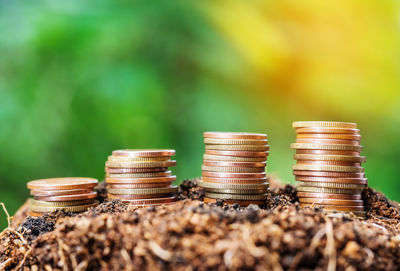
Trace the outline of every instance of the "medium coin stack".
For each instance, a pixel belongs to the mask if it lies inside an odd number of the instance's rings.
[[[34,216],[40,216],[47,213],[63,209],[69,212],[82,212],[87,210],[88,208],[96,206],[98,203],[96,199],[98,193],[94,191],[94,187],[98,185],[98,179],[86,178],[52,178],[48,179],[43,179],[31,181],[27,183],[27,186],[34,198],[30,200],[30,211],[29,215]]]
[[[163,204],[170,204],[176,201],[177,186],[173,186],[172,182],[176,180],[176,176],[172,175],[168,168],[176,165],[176,161],[170,158],[175,155],[175,150],[161,150],[157,149],[139,150],[126,149],[126,150],[114,150],[106,163],[106,178],[108,198],[112,199],[116,199],[136,205],[145,206],[155,206]]]
[[[365,216],[365,212],[361,193],[367,184],[367,180],[365,177],[364,168],[360,165],[365,161],[365,157],[360,155],[362,148],[360,141],[361,137],[356,123],[312,121],[307,122],[294,122],[293,126],[296,130],[297,135],[296,142],[290,146],[297,151],[294,158],[298,163],[292,166],[296,181],[300,182],[298,189],[298,195],[301,206],[306,207],[319,206],[328,211],[332,211],[351,212],[359,216]]]
[[[218,199],[224,200],[225,203],[232,204],[236,203],[243,207],[252,204],[261,205],[265,203],[268,186],[265,170],[267,157],[269,153],[267,134],[227,132],[204,132],[205,151],[202,169],[202,179],[198,184],[206,190],[204,202],[214,202]]]

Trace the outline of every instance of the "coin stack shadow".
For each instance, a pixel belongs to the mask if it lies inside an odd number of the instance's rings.
[[[365,157],[359,155],[362,149],[360,142],[361,137],[356,123],[311,121],[309,122],[294,122],[293,126],[296,130],[297,135],[296,142],[290,145],[296,152],[294,158],[298,163],[292,166],[296,181],[300,181],[300,186],[297,188],[300,205],[303,207],[321,207],[326,211],[338,211],[346,213],[351,212],[361,217],[365,217],[365,212],[361,193],[368,183],[365,177],[364,168],[360,165],[365,161]]]
[[[265,170],[267,157],[269,153],[267,134],[223,132],[204,132],[205,151],[202,169],[202,179],[198,184],[206,190],[204,202],[214,202],[218,199],[224,200],[228,204],[232,204],[236,203],[243,207],[251,204],[264,205],[267,196],[268,186]]]
[[[176,161],[170,158],[175,155],[175,150],[160,150],[156,149],[142,150],[132,150],[129,149],[125,150],[114,150],[106,163],[106,178],[108,198],[112,199],[116,199],[136,205],[145,206],[155,206],[163,204],[170,204],[176,201],[177,186],[173,186],[172,182],[176,180],[176,176],[172,175],[168,168],[176,165]]]
[[[98,205],[97,196],[97,192],[94,191],[94,187],[98,185],[98,180],[90,178],[50,178],[48,179],[43,179],[31,181],[26,184],[31,194],[34,198],[30,200],[30,210],[29,215],[37,217],[50,212],[63,209],[69,212],[76,212],[76,213],[85,211],[89,208]]]

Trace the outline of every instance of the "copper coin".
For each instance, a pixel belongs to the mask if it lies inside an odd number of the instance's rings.
[[[204,138],[208,138],[225,139],[243,139],[260,140],[264,140],[268,139],[266,134],[256,133],[236,132],[204,132],[203,135]]]
[[[269,154],[269,152],[265,152],[247,151],[231,151],[213,150],[207,150],[206,149],[205,154],[214,155],[226,156],[243,157],[250,157],[248,158],[257,157],[267,157]]]
[[[335,161],[356,162],[361,163],[366,161],[365,156],[357,156],[337,155],[324,155],[304,154],[295,154],[294,157],[295,160],[303,160],[322,161]]]
[[[245,207],[251,204],[260,205],[261,205],[265,204],[265,200],[225,200],[223,201],[226,205],[227,204],[231,205],[236,203],[237,204],[240,206]],[[207,203],[216,203],[217,201],[217,199],[207,198],[209,197],[204,197],[204,202]]]
[[[87,189],[94,188],[98,183],[97,179],[90,178],[68,177],[63,178],[57,178],[41,179],[28,182],[27,185],[28,189],[35,190],[43,190],[47,191],[52,190],[60,190],[83,189]]]
[[[294,170],[318,171],[336,172],[361,173],[365,172],[363,167],[349,166],[341,166],[321,165],[313,165],[301,164],[299,163],[292,166],[293,171]]]
[[[116,150],[112,152],[113,157],[114,156],[133,157],[163,157],[174,156],[175,154],[175,150],[169,149],[123,149],[121,150]]]
[[[158,157],[132,157],[118,156],[114,156],[110,155],[112,156],[108,156],[108,161],[113,162],[148,162],[163,161],[167,161],[171,159],[171,157],[170,156]]]
[[[239,139],[219,139],[209,138],[205,138],[204,141],[205,144],[232,145],[268,145],[268,140],[259,140]]]
[[[355,156],[359,157],[360,156],[360,152],[352,151],[341,151],[323,150],[315,150],[317,149],[311,150],[305,150],[297,149],[296,152],[296,154],[303,154],[322,155],[342,155],[351,156]]]
[[[70,195],[50,196],[34,196],[35,200],[46,201],[52,202],[63,201],[76,201],[88,199],[93,199],[97,197],[97,192],[89,192],[91,193],[84,194]]]
[[[270,150],[268,145],[206,145],[205,148],[207,150],[212,150],[231,151],[247,151],[262,152]]]
[[[297,138],[296,141],[296,143],[305,143],[324,144],[339,144],[356,146],[360,145],[360,142],[355,140],[350,140],[332,139],[319,139],[301,138]]]
[[[260,173],[265,171],[265,168],[262,167],[258,168],[253,168],[235,167],[224,167],[210,166],[202,165],[202,170],[205,171],[221,172],[234,173]]]
[[[349,206],[363,206],[363,200],[346,200],[338,199],[310,198],[299,198],[299,202],[301,203],[318,204],[330,205]]]
[[[123,195],[125,194],[114,194],[108,193],[107,196],[110,199],[130,200],[149,199],[157,199],[164,196],[166,197],[170,197],[173,196],[173,193],[157,194],[147,194],[143,195],[131,194]]]
[[[178,187],[176,186],[171,186],[169,187],[157,188],[131,189],[119,189],[107,188],[107,192],[110,194],[115,195],[155,195],[153,194],[161,195],[169,193],[174,193],[178,191]]]
[[[228,184],[261,184],[266,182],[267,180],[267,178],[242,178],[244,179],[238,178],[220,178],[204,177],[203,175],[202,180],[205,182],[213,183]]]
[[[107,188],[108,187],[114,189],[137,189],[152,188],[156,188],[167,187],[171,185],[173,183],[171,182],[163,182],[159,183],[141,183],[123,184],[108,184]]]
[[[149,168],[162,168],[176,166],[176,161],[174,160],[169,160],[167,161],[154,161],[148,162],[150,161],[140,162],[111,162],[107,161],[106,163],[106,167],[109,168],[130,168],[134,169]]]
[[[324,161],[316,160],[297,160],[297,164],[317,165],[329,165],[344,166],[361,167],[361,163],[357,162],[341,161],[332,161],[322,160]]]
[[[218,161],[204,160],[203,163],[203,165],[209,166],[224,167],[242,167],[249,168],[247,167],[265,168],[266,166],[266,162],[232,162]]]
[[[267,189],[268,191],[269,185],[270,184],[266,182],[258,184],[253,184],[247,183],[243,184],[231,183],[221,183],[209,182],[202,180],[197,181],[198,185],[199,186],[204,188],[219,189],[225,189],[230,190],[228,189],[244,191],[247,190],[263,190],[262,194],[263,193],[265,193]]]
[[[74,189],[72,190],[55,190],[51,191],[37,190],[31,190],[30,193],[31,195],[36,196],[53,196],[66,195],[70,195],[85,194],[89,193],[93,191],[92,189]]]
[[[368,181],[366,178],[341,178],[323,177],[319,177],[301,176],[297,176],[295,177],[296,181],[307,182],[317,182],[330,183],[334,183],[353,184],[366,185]]]
[[[361,139],[361,135],[349,134],[297,134],[297,138],[301,138],[318,139],[334,139],[347,140],[351,140],[360,141]]]
[[[365,178],[365,173],[355,173],[341,172],[337,172],[317,171],[310,171],[298,170],[294,170],[293,173],[294,175],[316,177],[324,177],[343,178]]]
[[[361,200],[361,193],[357,194],[352,194],[354,195],[348,194],[341,194],[323,193],[303,192],[297,192],[297,196],[300,198],[313,198],[332,199],[352,200]]]
[[[311,203],[313,204],[305,203],[301,203],[300,206],[303,207],[313,208],[318,207],[322,208],[326,210],[330,210],[343,211],[350,212],[355,211],[357,212],[364,211],[364,206],[347,206],[331,205],[317,204]]]
[[[202,175],[204,179],[204,177],[221,178],[234,178],[245,179],[249,178],[251,179],[266,178],[266,174],[265,172],[257,173],[236,173],[218,172],[206,171],[202,171]]]
[[[113,178],[145,178],[164,177],[168,177],[172,175],[172,172],[170,171],[162,171],[164,172],[159,172],[141,173],[128,173],[116,174],[108,173],[107,172],[106,177]]]
[[[326,144],[306,143],[293,143],[290,145],[292,149],[310,149],[315,150],[313,149],[320,150],[343,151],[361,152],[363,147],[360,145],[352,146],[354,145],[336,144]]]
[[[176,180],[176,176],[172,176],[168,177],[164,177],[146,178],[106,178],[106,182],[109,184],[135,184],[154,183],[163,183],[172,182]]]
[[[329,128],[333,127],[334,128],[343,128],[347,129],[348,128],[353,129],[357,128],[357,124],[355,123],[347,122],[327,121],[296,121],[295,123],[294,121],[292,126],[295,128],[314,127]]]
[[[360,134],[360,130],[359,129],[345,128],[323,128],[312,127],[308,128],[296,128],[296,133],[299,134],[304,134],[308,133],[313,134],[351,134],[358,135]]]
[[[353,184],[345,183],[334,183],[330,182],[326,183],[318,182],[301,182],[300,185],[304,187],[312,187],[329,188],[342,189],[359,190],[363,190],[365,187],[365,185]]]
[[[106,172],[110,174],[116,174],[135,173],[144,173],[163,172],[168,171],[168,169],[167,167],[149,168],[107,168],[106,166]]]
[[[203,159],[205,160],[216,161],[235,162],[266,162],[266,158],[264,157],[251,157],[253,158],[245,157],[227,156],[214,155],[204,154]]]
[[[176,199],[173,195],[173,197],[168,197],[149,199],[137,199],[139,200],[131,199],[122,199],[120,198],[121,201],[126,202],[133,204],[140,205],[154,204],[158,204],[171,203],[176,201]]]

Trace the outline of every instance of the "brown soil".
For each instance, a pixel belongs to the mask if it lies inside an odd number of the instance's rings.
[[[328,217],[319,208],[307,209],[300,209],[296,198],[296,189],[289,185],[283,187],[276,183],[271,183],[271,192],[263,209],[253,205],[246,208],[224,205],[221,200],[215,204],[204,204],[201,200],[204,194],[194,181],[185,181],[180,187],[179,194],[180,201],[173,205],[140,209],[117,201],[105,201],[97,207],[79,215],[62,212],[53,213],[39,218],[26,217],[18,226],[14,223],[0,235],[0,270],[176,270],[370,270],[400,270],[400,217],[398,204],[387,200],[385,196],[369,188],[363,193],[368,216],[366,220],[335,214]],[[26,213],[26,205],[14,216],[21,221]]]

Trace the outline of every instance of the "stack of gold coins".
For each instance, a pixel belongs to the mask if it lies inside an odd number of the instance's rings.
[[[173,186],[172,182],[176,180],[176,176],[172,175],[168,168],[176,165],[176,161],[170,158],[175,155],[175,150],[162,150],[158,149],[136,150],[129,149],[125,150],[114,150],[106,163],[106,178],[108,198],[112,199],[116,199],[136,205],[145,206],[154,206],[164,204],[170,204],[176,201],[177,186]]]
[[[296,181],[300,182],[298,189],[298,195],[301,206],[305,207],[318,206],[328,211],[332,211],[351,212],[360,216],[365,216],[365,212],[361,193],[367,184],[367,180],[365,177],[364,168],[360,165],[365,161],[365,157],[360,155],[362,148],[360,144],[360,133],[355,123],[314,121],[307,122],[294,122],[292,126],[296,129],[297,137],[296,142],[290,146],[297,151],[294,158],[298,163],[292,166]]]
[[[90,207],[95,207],[98,203],[96,199],[98,193],[94,191],[94,187],[98,185],[98,179],[86,178],[52,178],[48,179],[43,179],[31,181],[27,183],[27,186],[34,198],[30,200],[30,216],[40,216],[47,213],[63,209],[69,212],[81,212],[85,211]]]
[[[267,157],[269,153],[267,134],[227,132],[204,132],[204,140],[206,147],[202,168],[202,179],[198,184],[206,190],[204,202],[214,202],[218,199],[223,200],[230,205],[236,203],[242,206],[246,206],[250,204],[254,204],[261,205],[265,203],[268,186],[265,170]]]

